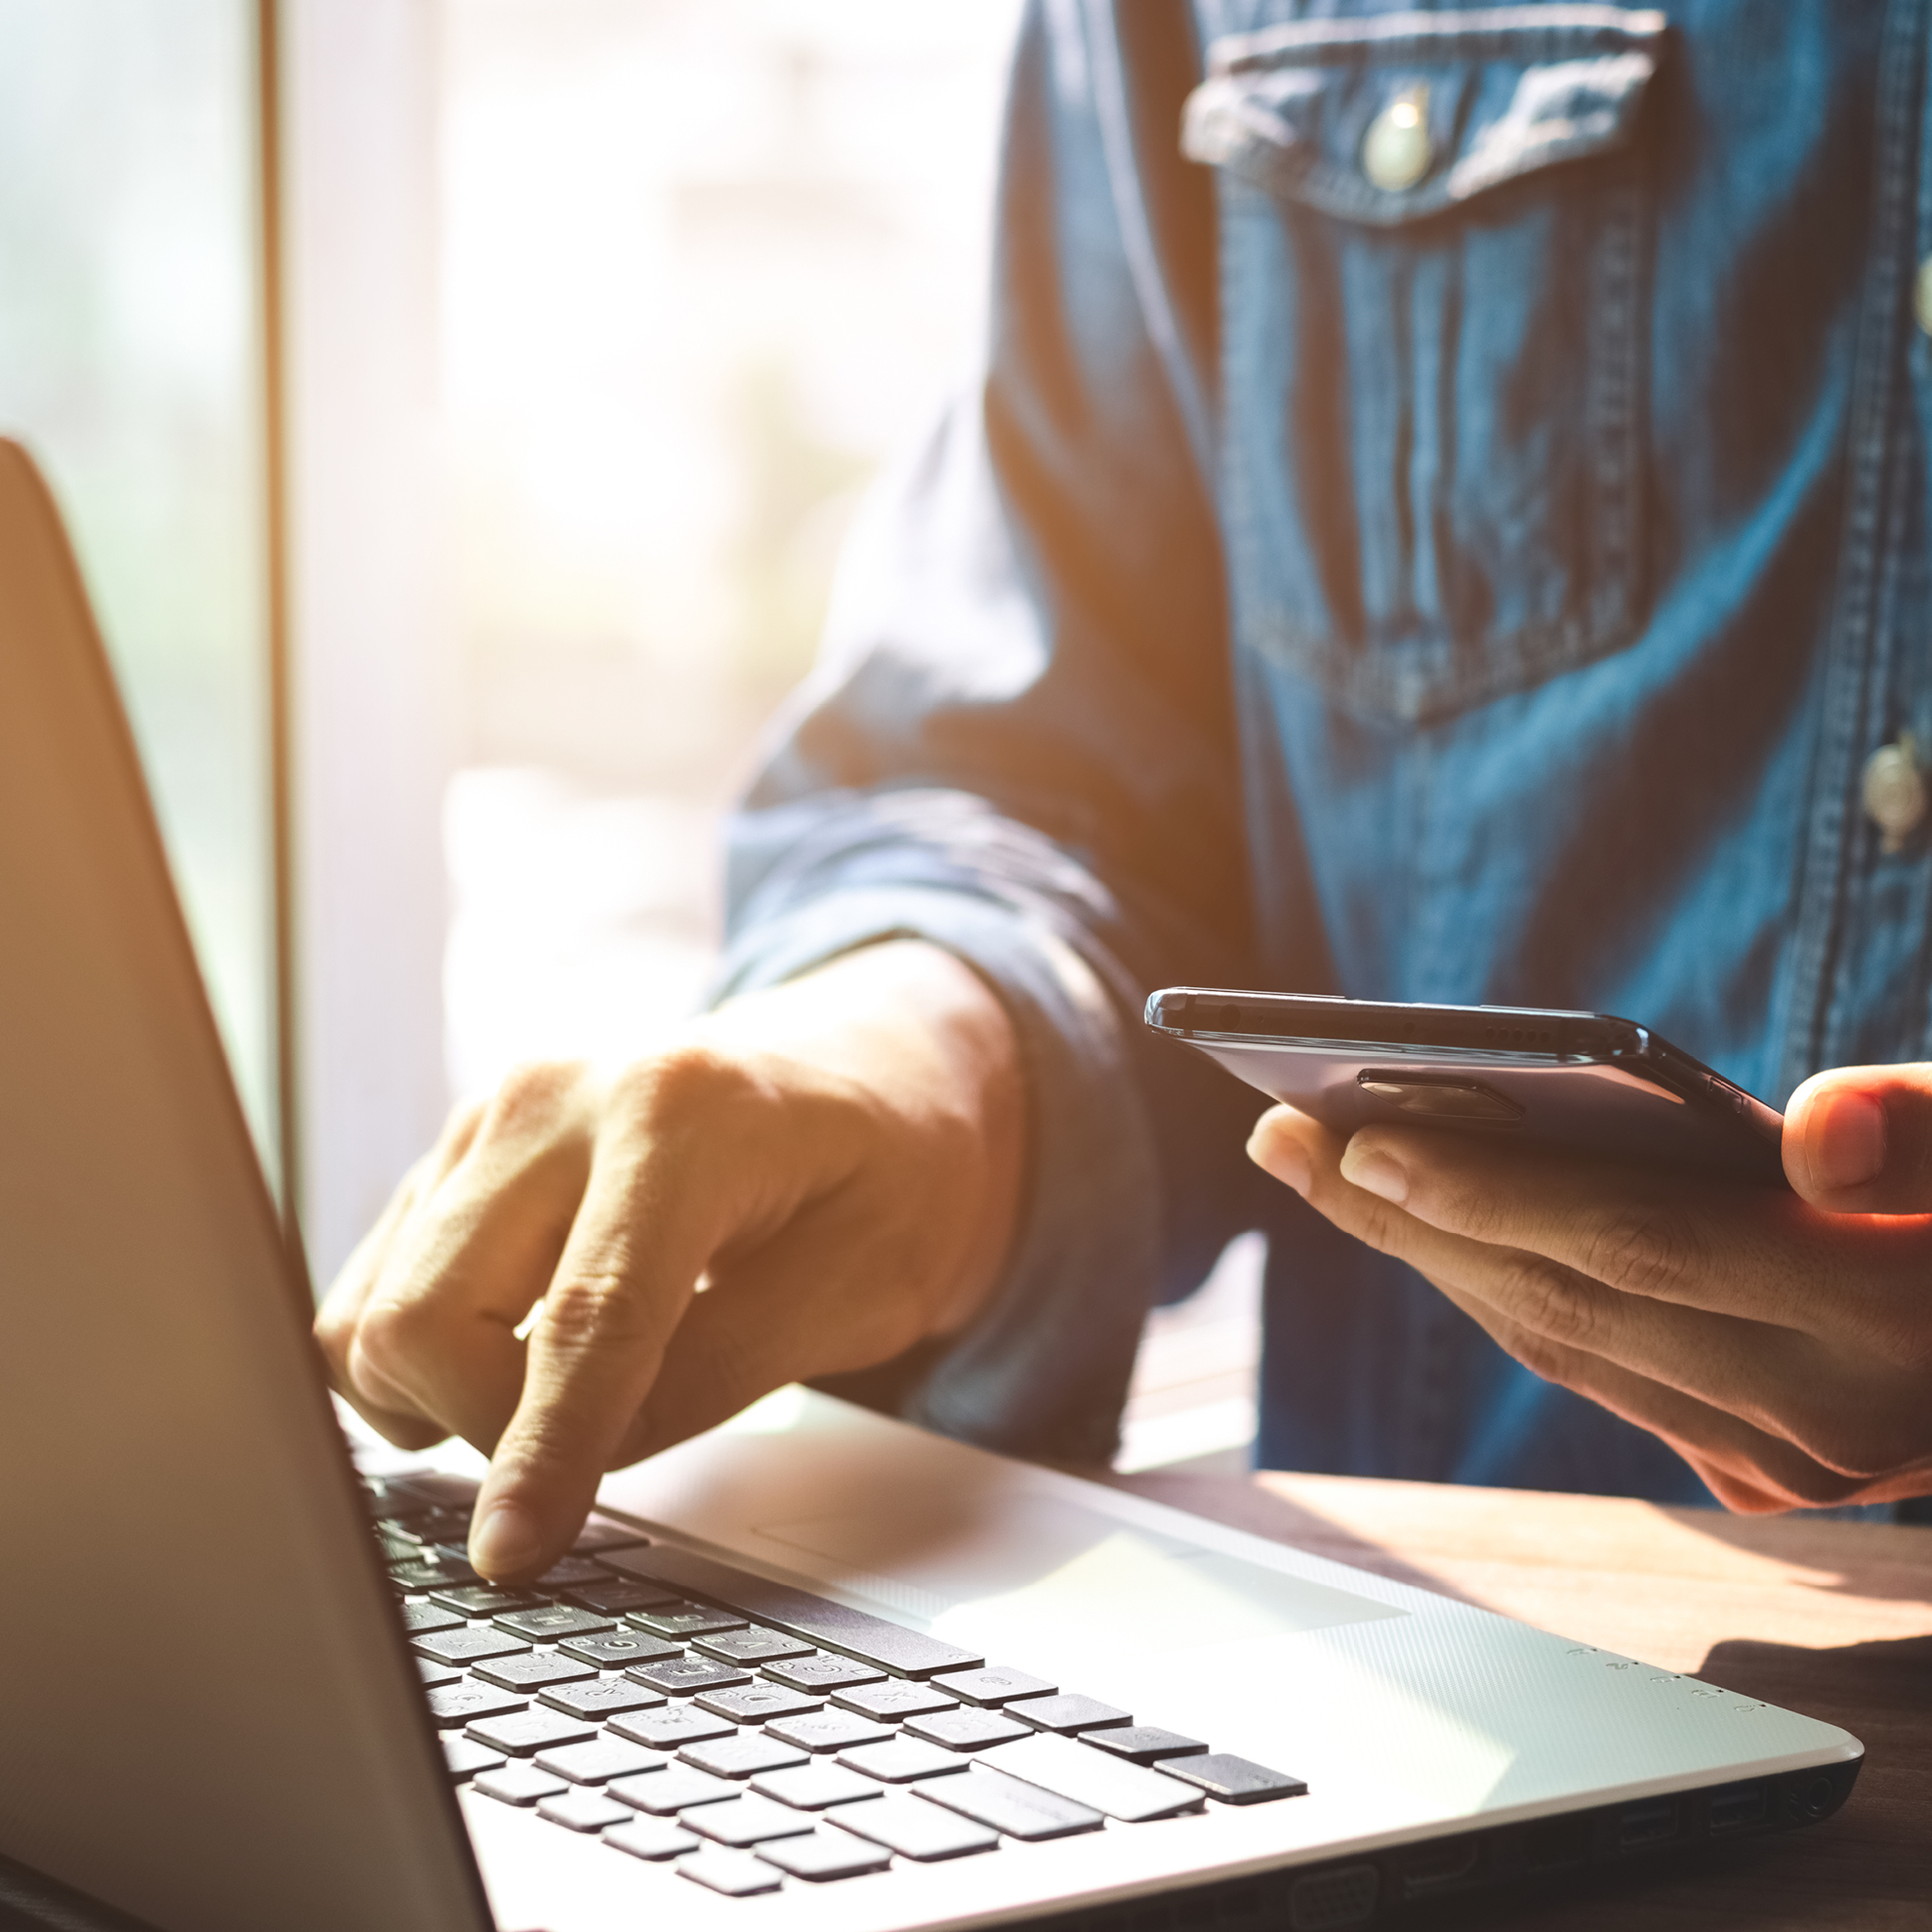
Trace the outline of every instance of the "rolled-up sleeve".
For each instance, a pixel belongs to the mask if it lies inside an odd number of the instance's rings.
[[[922,1356],[898,1402],[911,1418],[994,1448],[1068,1460],[1106,1459],[1146,1307],[1191,1288],[1252,1210],[1241,1137],[1259,1103],[1197,1057],[1142,1034],[1138,1007],[1156,984],[1241,982],[1250,953],[1248,884],[1217,540],[1202,432],[1213,321],[1213,199],[1173,151],[1194,51],[1180,8],[1123,9],[1136,42],[1125,50],[1099,10],[1050,6],[1030,12],[1017,52],[1006,132],[987,368],[916,456],[875,492],[844,557],[820,664],[786,715],[776,746],[730,829],[726,949],[719,997],[786,979],[849,950],[900,935],[931,940],[968,963],[1002,998],[1021,1044],[1028,1090],[1030,1164],[1020,1223],[999,1290],[970,1330]]]

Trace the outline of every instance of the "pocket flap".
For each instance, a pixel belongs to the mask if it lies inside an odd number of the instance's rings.
[[[1219,166],[1264,189],[1352,222],[1388,227],[1428,217],[1546,167],[1611,150],[1626,142],[1663,51],[1667,23],[1663,12],[1599,5],[1546,4],[1300,21],[1217,39],[1208,49],[1208,76],[1185,103],[1181,148],[1193,160]]]

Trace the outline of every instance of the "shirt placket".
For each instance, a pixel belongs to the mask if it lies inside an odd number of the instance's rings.
[[[1849,411],[1844,514],[1837,582],[1819,678],[1816,749],[1795,894],[1794,939],[1786,1000],[1778,1102],[1817,1068],[1861,1057],[1894,1059],[1916,1052],[1925,1028],[1922,948],[1928,856],[1922,825],[1891,842],[1865,807],[1865,782],[1872,756],[1910,731],[1916,746],[1932,744],[1925,677],[1924,491],[1919,451],[1928,342],[1912,318],[1918,266],[1932,248],[1926,175],[1927,0],[1906,0],[1888,10],[1876,103],[1871,249],[1859,318]]]

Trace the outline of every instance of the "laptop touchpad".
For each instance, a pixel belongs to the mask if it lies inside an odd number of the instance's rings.
[[[890,1509],[831,1515],[765,1526],[758,1534],[788,1552],[788,1566],[876,1601],[885,1612],[920,1618],[940,1634],[993,1645],[1008,1630],[1013,1651],[1056,1628],[1105,1648],[1144,1652],[1236,1641],[1406,1615],[1391,1606],[1050,1498],[1008,1496],[994,1510],[929,1508],[908,1521]]]

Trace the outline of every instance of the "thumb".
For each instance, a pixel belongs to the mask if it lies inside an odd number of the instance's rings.
[[[1794,1190],[1812,1205],[1835,1213],[1932,1213],[1932,1063],[1893,1066],[1834,1069],[1815,1076],[1799,1087],[1786,1110],[1783,1148],[1786,1172]]]

